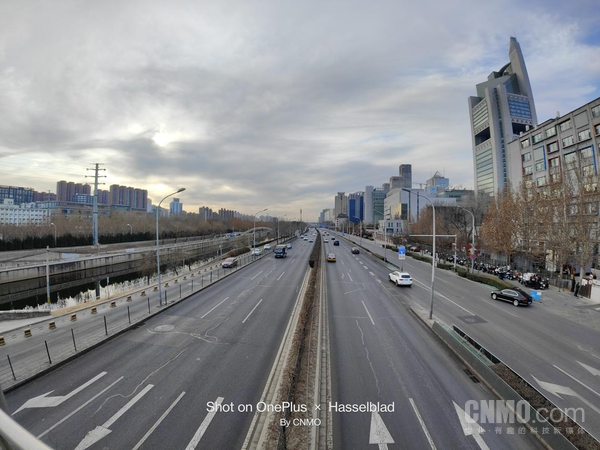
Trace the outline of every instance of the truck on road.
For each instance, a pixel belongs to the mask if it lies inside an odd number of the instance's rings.
[[[287,249],[285,244],[280,244],[282,245],[277,245],[274,251],[275,257],[276,258],[285,258],[287,255]]]

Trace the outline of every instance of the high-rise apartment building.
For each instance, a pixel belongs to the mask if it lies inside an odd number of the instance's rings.
[[[179,198],[173,198],[172,202],[170,204],[170,215],[175,215],[182,214],[183,210],[183,204],[181,203]]]
[[[33,188],[29,188],[13,186],[0,186],[0,204],[2,204],[5,199],[9,199],[13,200],[13,205],[19,205],[23,203],[29,203],[33,202],[34,194]]]
[[[401,182],[399,188],[403,188],[412,189],[412,164],[403,164],[399,166],[399,175]]]
[[[62,180],[57,182],[56,195],[58,201],[67,202],[73,202],[76,194],[80,194],[91,195],[91,186],[88,184],[69,182]]]
[[[335,198],[334,214],[336,219],[339,215],[344,215],[348,216],[348,198],[344,192],[338,192]]]
[[[508,179],[507,154],[507,144],[517,138],[519,134],[528,130],[538,124],[531,86],[520,46],[515,37],[510,37],[509,62],[498,71],[490,73],[488,80],[476,86],[477,95],[468,99],[468,103],[472,133],[475,188],[476,193],[486,193],[492,195],[504,186]]]

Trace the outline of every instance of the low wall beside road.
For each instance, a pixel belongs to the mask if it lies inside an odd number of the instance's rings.
[[[48,311],[26,311],[4,312],[0,312],[0,321],[9,320],[15,320],[32,318],[50,316],[52,312]]]

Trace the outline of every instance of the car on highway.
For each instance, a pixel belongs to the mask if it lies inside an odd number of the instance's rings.
[[[335,240],[333,243],[334,246],[339,246],[340,244],[338,240]]]
[[[292,249],[292,244],[288,243],[286,247],[288,248],[286,249]]]
[[[395,271],[396,272],[391,272],[389,275],[389,280],[395,283],[397,287],[398,286],[407,286],[411,287],[413,283],[412,278],[409,273],[405,272]]]
[[[270,250],[271,248],[270,244],[265,244],[264,246],[264,250]]]
[[[531,295],[520,289],[514,288],[516,289],[506,289],[493,291],[491,294],[492,299],[496,300],[497,299],[510,302],[515,306],[524,305],[532,305],[532,299]]]
[[[252,252],[253,257],[254,256],[258,256],[262,254],[262,249],[260,248],[254,248]]]
[[[231,257],[222,262],[222,267],[225,268],[232,268],[238,265],[238,259],[234,257]]]
[[[354,254],[359,254],[360,252],[358,248],[356,247],[352,247],[351,249],[351,253]]]
[[[311,237],[308,241],[309,243],[313,243],[314,241]]]
[[[329,241],[329,239],[328,238],[324,238],[324,243],[328,243]]]
[[[332,253],[329,253],[327,257],[327,261],[330,262],[336,262],[336,255]]]

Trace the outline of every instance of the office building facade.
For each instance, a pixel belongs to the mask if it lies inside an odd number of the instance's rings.
[[[31,188],[12,186],[0,185],[0,204],[2,204],[5,199],[11,199],[14,205],[19,205],[23,203],[30,203],[34,201],[34,193],[35,191]]]
[[[170,215],[178,215],[183,213],[183,204],[181,203],[179,198],[173,198],[173,199],[170,204],[170,208],[169,211]]]
[[[515,38],[511,36],[509,46],[509,62],[498,71],[490,73],[488,80],[476,86],[477,95],[468,98],[468,104],[472,137],[475,189],[476,193],[485,193],[493,196],[508,181],[507,144],[517,138],[521,132],[525,132],[538,123],[531,86],[520,45]]]

